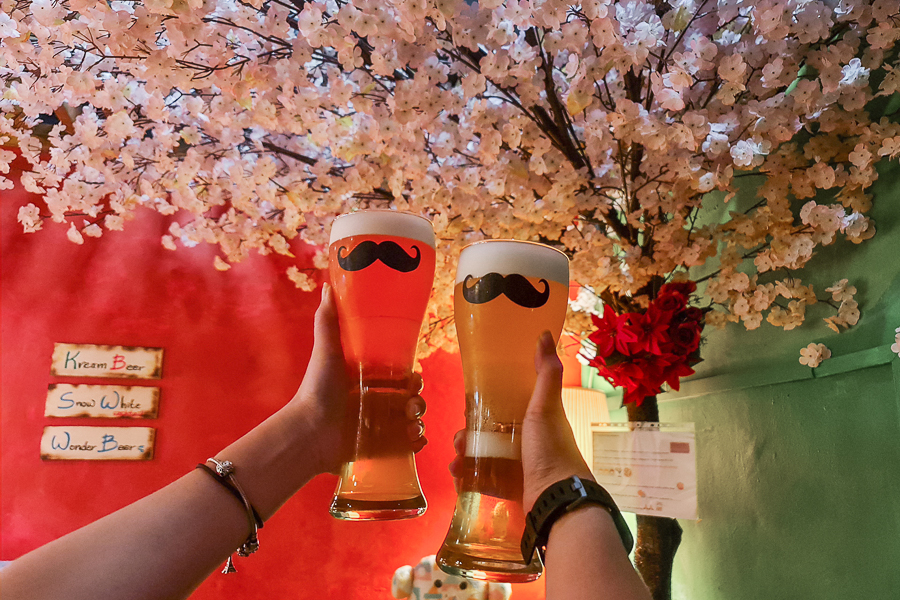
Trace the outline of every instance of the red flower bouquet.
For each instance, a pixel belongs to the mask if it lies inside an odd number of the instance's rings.
[[[603,317],[592,316],[597,330],[588,337],[596,349],[595,356],[589,360],[589,365],[598,369],[600,375],[615,386],[624,388],[623,403],[641,405],[645,398],[659,393],[664,382],[677,391],[680,386],[680,379],[695,372],[691,367],[700,361],[699,348],[703,323],[703,311],[689,305],[690,296],[696,289],[696,284],[688,281],[665,284],[645,312],[617,314],[609,305],[604,306]]]

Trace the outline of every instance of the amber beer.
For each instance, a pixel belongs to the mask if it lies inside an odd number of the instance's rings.
[[[557,341],[564,323],[568,294],[568,258],[557,250],[540,244],[508,240],[478,242],[463,249],[459,259],[454,298],[455,318],[465,379],[467,441],[457,503],[449,531],[437,558],[439,566],[448,573],[484,580],[515,583],[538,579],[543,568],[538,559],[528,566],[521,555],[520,541],[526,523],[522,506],[523,476],[521,460],[521,424],[536,381],[534,354],[540,334],[549,330]]]
[[[411,378],[419,332],[434,279],[435,257],[433,228],[428,220],[412,214],[386,210],[371,210],[342,215],[333,222],[329,250],[329,267],[340,321],[342,345],[348,369],[352,371],[351,412],[358,414],[352,459],[343,465],[330,512],[336,518],[350,520],[380,520],[411,518],[425,513],[426,502],[419,485],[414,458],[407,435],[406,403],[419,390],[411,389]]]

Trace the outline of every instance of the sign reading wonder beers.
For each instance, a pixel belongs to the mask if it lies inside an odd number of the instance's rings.
[[[63,376],[82,377],[159,379],[162,373],[162,360],[163,350],[159,348],[151,348],[55,343],[51,369],[51,375],[59,377]]]
[[[127,418],[154,418],[158,417],[159,388],[152,387],[57,384],[50,384],[48,388],[44,416],[49,417]]]
[[[41,460],[127,460],[136,461],[153,459],[155,429],[144,427],[97,427],[75,426],[63,427],[49,426],[44,428],[41,443]]]

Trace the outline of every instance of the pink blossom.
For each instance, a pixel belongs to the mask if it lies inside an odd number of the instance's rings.
[[[799,360],[801,364],[814,368],[819,366],[823,360],[828,360],[831,356],[831,350],[822,344],[811,343],[800,351],[801,356]]]

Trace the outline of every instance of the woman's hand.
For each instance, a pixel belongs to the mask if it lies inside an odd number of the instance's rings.
[[[522,425],[522,458],[524,477],[523,508],[528,512],[542,491],[556,482],[574,475],[593,480],[591,472],[578,450],[572,431],[563,409],[561,396],[562,382],[562,365],[557,355],[551,334],[546,332],[539,338],[535,354],[536,384]],[[466,430],[460,430],[455,434],[453,442],[456,455],[449,467],[457,490],[462,471],[462,460],[466,445]]]
[[[539,339],[535,354],[535,366],[537,377],[534,391],[528,406],[522,429],[522,456],[524,475],[523,506],[526,512],[530,510],[540,493],[558,481],[577,475],[584,479],[595,480],[576,445],[575,439],[563,408],[561,395],[562,385],[562,365],[556,351],[552,336],[549,332],[544,332]]]
[[[289,404],[289,409],[311,424],[316,436],[309,445],[312,455],[310,459],[316,462],[320,471],[336,473],[342,463],[350,459],[352,450],[351,443],[354,438],[357,424],[347,413],[351,383],[347,370],[341,345],[339,321],[332,288],[325,282],[322,291],[322,299],[315,316],[314,329],[314,344],[307,370],[299,389]],[[413,374],[408,391],[412,394],[407,404],[406,414],[410,421],[407,430],[412,450],[418,453],[428,442],[424,437],[424,425],[421,419],[425,412],[425,401],[420,395],[423,385],[421,375]]]

